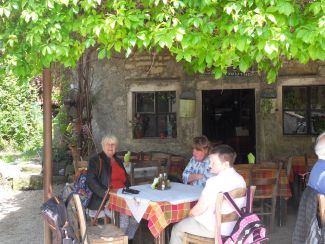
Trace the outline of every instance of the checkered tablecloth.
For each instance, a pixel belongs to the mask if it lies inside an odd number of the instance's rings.
[[[193,202],[189,202],[177,204],[172,205],[171,203],[167,202],[150,202],[148,207],[143,216],[143,220],[144,219],[148,220],[148,227],[153,236],[157,238],[162,231],[171,223],[176,223],[188,216],[190,209],[195,205],[196,201]],[[127,204],[125,199],[122,197],[117,195],[117,193],[110,193],[110,198],[108,206],[109,209],[131,216],[133,216]]]
[[[293,178],[295,175],[304,174],[308,171],[306,170],[308,170],[306,165],[305,158],[304,156],[297,156],[292,158],[292,170]]]
[[[293,157],[292,158],[292,170],[290,176],[290,182],[294,182],[294,180],[296,176],[301,176],[299,177],[304,178],[311,170],[313,166],[317,160],[317,158],[313,157],[309,157],[305,158],[305,156],[295,156]],[[307,163],[306,161],[307,159]]]
[[[282,169],[280,173],[278,196],[285,197],[283,198],[288,199],[293,196],[290,188],[288,178],[284,169]],[[246,166],[236,165],[234,166],[237,172],[242,175],[245,180],[247,185],[249,185],[249,182],[251,167],[255,166],[253,164],[251,165]],[[277,170],[273,169],[260,169],[255,175],[256,178],[266,179],[269,178],[273,178]],[[264,194],[269,193],[272,189],[273,188],[266,186],[262,186],[264,187],[259,187],[255,190],[260,192],[258,193],[260,194]]]

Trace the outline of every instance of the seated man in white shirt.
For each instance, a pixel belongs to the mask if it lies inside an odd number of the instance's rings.
[[[236,158],[236,153],[229,145],[219,145],[212,149],[209,156],[211,172],[213,176],[207,180],[206,184],[197,203],[190,211],[189,216],[174,226],[172,231],[170,244],[181,244],[185,232],[204,237],[214,238],[216,225],[215,216],[215,207],[217,194],[221,192],[228,192],[238,188],[246,188],[246,183],[242,176],[235,171],[233,167],[233,164]],[[236,222],[235,221],[221,224],[221,232],[222,236],[226,236],[230,234]],[[222,213],[229,213],[233,211],[232,207],[228,203],[224,201],[222,208]],[[240,208],[245,206],[245,197],[234,200]]]

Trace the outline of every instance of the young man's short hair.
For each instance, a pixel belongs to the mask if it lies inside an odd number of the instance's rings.
[[[211,149],[210,154],[218,154],[219,158],[222,162],[228,161],[231,167],[234,163],[237,155],[233,148],[228,145],[224,144],[220,144],[222,145],[215,146],[215,147]]]

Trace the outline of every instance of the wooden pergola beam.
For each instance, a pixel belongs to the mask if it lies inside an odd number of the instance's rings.
[[[51,94],[52,90],[51,73],[50,68],[45,68],[47,69],[43,69],[43,148],[44,152],[43,165],[43,180],[44,202],[48,200],[48,199],[52,197],[52,137],[52,107]],[[52,244],[51,231],[47,223],[44,220],[44,244]]]

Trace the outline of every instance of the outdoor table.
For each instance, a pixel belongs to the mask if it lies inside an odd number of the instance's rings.
[[[289,180],[285,169],[281,169],[278,188],[279,206],[279,212],[276,214],[278,215],[279,225],[281,226],[286,224],[287,208],[287,200],[292,197],[292,194],[289,183]],[[251,168],[254,167],[258,167],[258,164],[245,164],[245,166],[238,164],[240,165],[234,165],[234,167],[238,173],[242,175],[245,180],[247,185],[249,184],[249,180]],[[275,176],[276,170],[277,169],[273,169],[275,170],[262,171],[255,175],[255,177],[263,179],[271,178]],[[270,187],[262,187],[260,188],[255,190],[258,192],[262,194],[271,190]]]
[[[292,168],[289,180],[293,186],[294,194],[295,197],[297,202],[301,201],[300,200],[301,195],[307,184],[309,174],[313,166],[317,160],[317,158],[315,157],[309,157],[305,155],[306,156],[292,156]]]
[[[294,180],[297,176],[305,174],[308,172],[308,168],[306,164],[306,158],[303,156],[293,156],[292,159],[292,168],[290,178],[290,182],[294,182]]]
[[[285,169],[281,169],[279,183],[278,192],[278,196],[281,197],[285,198],[287,200],[292,197],[292,193],[289,185],[289,181]],[[250,171],[254,164],[245,164],[249,166],[243,167],[239,164],[240,165],[234,165],[234,167],[238,173],[242,175],[247,184],[249,184]],[[259,173],[256,177],[261,178],[272,178],[277,170],[271,171],[273,170],[269,171],[263,171]],[[266,187],[258,189],[258,191],[270,191],[270,189]],[[255,167],[258,167],[258,164],[256,164]]]
[[[152,189],[150,184],[139,185],[137,186],[132,186],[132,189],[140,190],[140,194],[123,194],[121,189],[110,193],[110,199],[107,207],[116,215],[116,212],[135,217],[137,221],[144,219],[148,220],[148,228],[155,239],[155,243],[163,244],[166,243],[165,236],[165,230],[169,224],[178,222],[188,216],[189,211],[195,204],[199,198],[203,188],[172,182],[170,189],[162,191]]]

